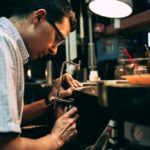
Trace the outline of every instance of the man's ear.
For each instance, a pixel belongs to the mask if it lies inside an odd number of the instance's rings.
[[[46,15],[47,13],[45,9],[37,9],[39,10],[35,11],[33,18],[34,22],[34,24],[37,24],[42,21],[46,21]]]

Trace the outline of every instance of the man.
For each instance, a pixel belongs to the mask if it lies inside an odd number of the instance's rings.
[[[4,17],[0,18],[0,150],[56,150],[61,148],[64,144],[67,141],[77,133],[76,126],[76,121],[78,117],[76,113],[77,109],[74,107],[64,114],[57,119],[55,124],[51,132],[47,135],[38,139],[32,139],[24,138],[20,137],[21,129],[20,127],[21,121],[28,121],[41,115],[48,107],[47,103],[51,103],[51,97],[56,96],[57,88],[59,83],[59,79],[57,79],[52,90],[49,95],[47,99],[40,100],[36,102],[26,106],[23,105],[24,86],[24,82],[23,65],[27,62],[29,57],[32,59],[36,59],[45,55],[49,54],[55,55],[57,52],[58,45],[62,42],[69,33],[75,29],[76,22],[74,13],[71,8],[69,3],[65,0],[19,0],[14,8],[13,13],[9,19]],[[71,75],[66,74],[62,77],[62,81],[67,82],[71,87],[65,90],[63,88],[60,92],[60,96],[63,97],[71,95],[75,87],[81,86],[79,82],[73,79]]]

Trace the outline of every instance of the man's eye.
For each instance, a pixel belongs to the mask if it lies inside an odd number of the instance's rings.
[[[55,43],[59,43],[61,40],[58,35],[57,37],[56,35]]]

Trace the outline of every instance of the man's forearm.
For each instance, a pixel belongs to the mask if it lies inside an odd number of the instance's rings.
[[[61,144],[62,145],[58,145],[54,138],[50,135],[50,134],[44,137],[37,139],[22,138],[14,136],[10,136],[8,133],[6,136],[0,137],[0,150],[57,150],[61,147],[58,147],[63,145]]]
[[[30,121],[39,117],[44,114],[48,107],[45,103],[44,99],[40,100],[39,100],[30,104],[28,104],[24,106],[23,117],[23,122],[25,122]]]

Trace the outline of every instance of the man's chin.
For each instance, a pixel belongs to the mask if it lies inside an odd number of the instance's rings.
[[[50,55],[55,56],[57,53],[58,52],[49,52]]]
[[[40,57],[36,56],[37,57],[33,56],[35,57],[31,56],[30,56],[31,61],[32,60],[36,60]]]
[[[54,53],[50,52],[49,53],[45,55],[41,55],[37,56],[38,55],[34,56],[30,56],[31,61],[32,60],[36,60],[40,58],[44,58],[42,57],[49,55],[55,56],[57,53],[58,52]]]

